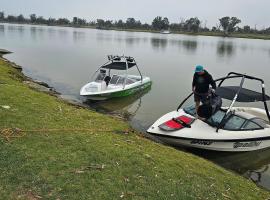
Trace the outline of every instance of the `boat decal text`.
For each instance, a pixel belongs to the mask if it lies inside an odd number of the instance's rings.
[[[236,142],[233,144],[233,148],[240,148],[251,147],[255,147],[259,146],[262,142],[263,141],[253,141],[249,142]]]
[[[212,141],[202,140],[193,140],[189,143],[193,144],[204,145],[208,146],[212,144],[213,142]]]

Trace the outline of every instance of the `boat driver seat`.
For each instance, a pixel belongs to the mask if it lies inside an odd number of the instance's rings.
[[[106,84],[106,86],[108,86],[111,79],[111,77],[110,76],[106,76],[104,79],[104,80]]]
[[[202,118],[208,119],[209,118],[219,110],[221,110],[220,109],[222,105],[222,101],[221,97],[214,93],[211,93],[211,94],[208,101],[204,102],[203,104],[199,106],[198,111],[198,116]]]

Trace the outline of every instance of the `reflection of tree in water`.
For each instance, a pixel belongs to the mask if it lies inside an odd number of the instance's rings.
[[[137,45],[140,41],[140,38],[131,37],[127,37],[125,40],[127,45],[132,46],[135,42]]]
[[[85,40],[85,32],[75,31],[73,31],[73,41],[76,42],[80,42]]]
[[[30,33],[32,38],[36,39],[37,35],[39,37],[42,37],[44,33],[44,28],[33,26],[31,26],[30,29]]]
[[[189,51],[195,51],[197,48],[197,41],[193,40],[185,40],[181,42],[183,43],[182,44],[185,49]]]
[[[151,43],[153,48],[155,49],[162,48],[166,48],[168,40],[167,42],[167,39],[159,38],[151,38]]]
[[[5,31],[5,26],[4,25],[0,25],[0,34],[3,35],[4,35]]]
[[[13,32],[15,32],[19,34],[20,36],[24,34],[25,28],[24,30],[24,26],[20,25],[21,26],[15,25],[12,25],[8,26],[8,31]]]
[[[98,41],[102,42],[107,41],[111,41],[113,39],[111,35],[108,35],[106,34],[102,31],[98,31],[96,35],[97,42]]]
[[[232,42],[219,41],[217,45],[217,54],[221,56],[231,56],[235,53],[234,52],[235,47],[234,47]]]
[[[60,29],[59,28],[58,33],[60,37],[61,38],[65,38],[67,36],[68,32],[64,29]]]
[[[30,27],[30,31],[31,37],[35,39],[36,37],[37,31],[36,27]]]
[[[198,46],[198,42],[195,40],[178,40],[172,39],[171,41],[170,39],[170,44],[176,46],[183,47],[185,50],[193,52],[196,51],[196,50]]]

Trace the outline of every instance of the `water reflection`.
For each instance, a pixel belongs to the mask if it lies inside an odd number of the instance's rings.
[[[192,52],[196,51],[197,47],[197,41],[195,40],[185,40],[181,42],[183,43],[182,44],[184,48],[188,51],[192,51]]]
[[[123,97],[125,98],[116,98],[108,100],[102,101],[95,101],[87,100],[83,102],[98,111],[101,112],[119,115],[124,117],[125,119],[129,120],[134,116],[135,116],[137,112],[141,106],[142,102],[142,97],[148,93],[151,89],[151,87],[148,88],[137,93],[131,96]]]
[[[103,42],[106,41],[104,42],[112,41],[113,37],[112,39],[112,36],[105,33],[104,32],[106,31],[101,31],[103,30],[99,31],[96,33],[96,38],[98,42]]]
[[[167,46],[168,40],[163,38],[151,38],[151,42],[153,49],[158,49],[162,48],[160,49],[165,49]]]
[[[32,26],[30,28],[30,34],[32,38],[36,40],[37,39],[43,39],[44,35],[45,28],[44,30],[42,27]]]
[[[68,32],[66,29],[59,29],[58,32],[59,38],[63,39],[64,40],[67,38]]]
[[[217,45],[217,54],[222,57],[227,56],[227,57],[231,57],[234,54],[235,48],[232,42],[226,41],[219,41]]]
[[[196,51],[198,46],[198,42],[195,40],[180,40],[172,39],[171,38],[170,43],[173,46],[177,46],[184,49],[185,50],[189,52],[194,52]]]
[[[47,31],[49,38],[53,39],[56,35],[57,31],[53,28],[48,28]]]
[[[131,37],[127,37],[126,39],[126,43],[128,46],[132,46],[135,44],[133,43],[139,44],[141,39],[142,38]]]
[[[31,38],[35,39],[36,41],[37,36],[37,32],[36,27],[32,26],[34,27],[31,27],[30,30]]]
[[[84,41],[86,36],[85,37],[85,32],[77,31],[73,31],[73,40],[75,43],[82,42]]]
[[[4,36],[5,34],[5,26],[0,24],[0,36]]]
[[[8,32],[18,35],[21,37],[23,37],[25,30],[25,26],[15,25],[11,25],[7,26],[7,28]]]
[[[193,149],[189,149],[190,152],[205,158],[214,162],[224,167],[224,168],[232,170],[252,180],[256,183],[264,187],[270,186],[270,181],[266,177],[270,176],[268,171],[270,163],[270,149],[256,151],[239,153],[233,152],[234,153],[226,152],[217,152],[201,150]],[[261,180],[264,179],[264,182]]]

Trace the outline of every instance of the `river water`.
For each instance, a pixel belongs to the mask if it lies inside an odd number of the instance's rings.
[[[270,92],[270,45],[270,41],[263,40],[181,35],[173,34],[165,34],[137,32],[114,31],[90,29],[25,25],[7,24],[0,24],[0,47],[15,52],[5,57],[23,66],[23,72],[30,77],[46,82],[62,94],[64,98],[85,102],[79,95],[80,87],[89,82],[92,74],[99,66],[106,62],[108,54],[134,56],[143,74],[150,77],[153,82],[151,89],[135,96],[107,101],[100,103],[90,103],[91,107],[100,111],[124,115],[133,127],[144,132],[152,123],[162,115],[175,109],[178,105],[190,92],[194,66],[198,64],[202,65],[216,78],[224,76],[231,71],[250,74],[264,79],[266,83],[266,91]],[[250,178],[263,187],[270,189],[270,149],[248,153],[224,153],[195,151],[191,152],[208,159],[226,168]],[[247,82],[246,88],[259,89],[258,85]],[[255,106],[263,107],[259,103]]]

